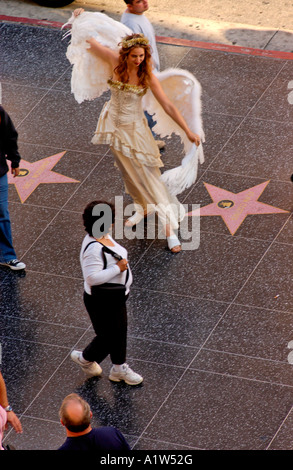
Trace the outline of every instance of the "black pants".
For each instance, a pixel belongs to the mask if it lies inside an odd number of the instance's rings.
[[[104,299],[95,295],[90,295],[84,292],[84,303],[91,320],[96,335],[89,345],[84,349],[83,354],[84,359],[88,361],[100,363],[109,355],[113,364],[121,364],[125,363],[126,359],[127,333],[127,316],[126,303],[127,297],[125,297],[125,302],[121,303],[110,308],[108,302]]]

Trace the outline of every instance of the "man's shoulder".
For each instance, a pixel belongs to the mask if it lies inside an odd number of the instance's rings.
[[[110,426],[101,426],[103,427],[93,428],[92,430],[92,434],[94,438],[98,440],[99,444],[103,447],[115,450],[129,449],[129,446],[123,435],[117,428]]]
[[[120,431],[116,428],[111,426],[100,426],[102,427],[92,428],[91,433],[92,431],[92,435],[99,436],[113,436],[120,435]]]
[[[126,11],[122,14],[121,19],[121,23],[125,24],[127,26],[131,29],[136,26],[142,26],[150,23],[146,16],[144,15],[135,15]]]
[[[66,441],[63,444],[58,450],[129,450],[129,446],[121,432],[117,429],[113,427],[107,426],[103,426],[96,428],[92,428],[91,431],[84,435],[75,437],[67,437]]]

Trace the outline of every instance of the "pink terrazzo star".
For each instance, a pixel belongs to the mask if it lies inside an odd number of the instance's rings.
[[[37,161],[33,163],[31,163],[22,159],[20,163],[20,175],[14,178],[12,174],[9,171],[8,178],[8,182],[15,185],[16,188],[22,203],[24,202],[41,183],[77,183],[78,181],[52,171],[52,169],[66,152],[62,152]]]
[[[232,235],[233,236],[248,215],[261,214],[286,213],[289,212],[258,201],[258,199],[270,181],[267,181],[236,194],[232,192],[225,190],[207,183],[204,184],[212,199],[213,203],[188,213],[189,216],[221,216]]]

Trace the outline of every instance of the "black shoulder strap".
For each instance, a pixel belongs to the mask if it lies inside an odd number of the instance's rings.
[[[89,245],[86,245],[85,250],[84,248],[83,255],[87,249],[91,244],[96,243],[96,241],[91,241],[91,242],[87,244]]]
[[[103,247],[102,249],[103,259],[104,265],[103,269],[106,269],[107,265],[107,262],[105,254]],[[91,244],[96,243],[98,242],[96,240],[94,241],[89,242],[87,246],[85,248],[83,252],[83,255],[87,249]]]
[[[121,256],[113,251],[108,247],[104,245],[100,242],[96,240],[88,243],[83,252],[83,255],[87,249],[91,244],[96,243],[100,243],[102,246],[103,260],[104,264],[104,268],[102,269],[106,269],[107,265],[107,260],[105,254],[105,252],[112,255],[114,258],[119,260],[123,259],[122,256]],[[127,283],[129,275],[129,271],[127,268],[126,276],[126,280],[125,284]]]

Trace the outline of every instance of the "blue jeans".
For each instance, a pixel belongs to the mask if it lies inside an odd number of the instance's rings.
[[[148,122],[148,124],[153,136],[155,137],[155,134],[152,129],[156,123],[157,122],[153,120],[153,115],[151,115],[146,111],[144,111],[145,116]]]
[[[8,206],[8,179],[7,174],[0,177],[0,262],[4,263],[12,260],[17,258],[13,247],[12,240],[11,226],[9,213]]]

